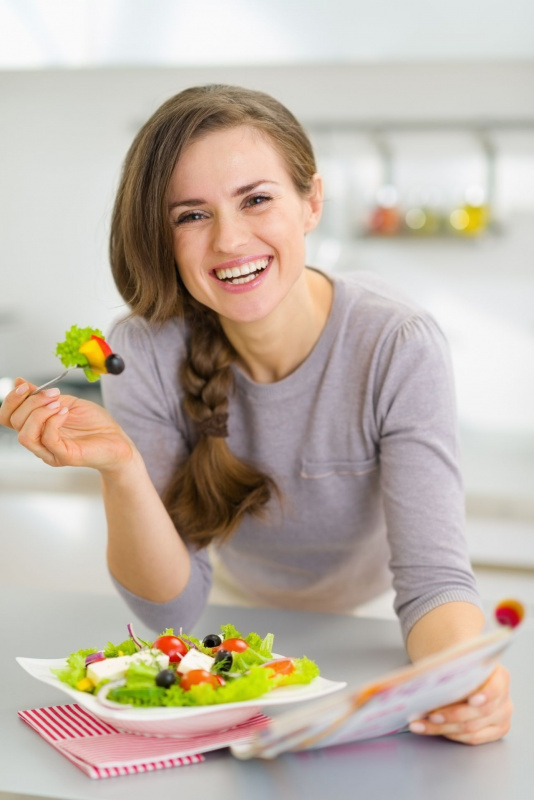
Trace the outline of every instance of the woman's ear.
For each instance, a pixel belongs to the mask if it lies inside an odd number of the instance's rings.
[[[322,177],[316,172],[312,178],[312,185],[307,200],[306,200],[308,207],[305,223],[305,232],[308,233],[316,228],[321,218],[323,205],[323,184]]]

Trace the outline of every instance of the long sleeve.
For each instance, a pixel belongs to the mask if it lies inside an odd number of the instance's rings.
[[[453,379],[447,344],[439,328],[430,317],[417,314],[404,321],[388,338],[383,347],[376,386],[376,421],[380,436],[381,482],[391,556],[390,565],[396,597],[395,607],[406,638],[414,623],[426,613],[444,602],[465,601],[481,606],[469,560],[465,532],[463,485],[459,465],[459,452]]]

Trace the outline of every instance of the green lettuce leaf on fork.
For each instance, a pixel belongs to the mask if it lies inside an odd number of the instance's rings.
[[[83,328],[73,325],[66,333],[65,341],[58,343],[56,349],[55,355],[59,357],[63,365],[67,368],[79,366],[84,368],[84,372],[88,380],[92,382],[96,381],[101,377],[90,368],[88,359],[84,354],[79,352],[79,348],[82,344],[90,339],[92,335],[104,338],[104,334],[98,329],[94,329],[89,327]]]

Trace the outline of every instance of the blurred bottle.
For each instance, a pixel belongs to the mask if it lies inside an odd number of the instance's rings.
[[[490,209],[486,202],[484,189],[478,185],[470,185],[465,191],[463,204],[452,210],[449,216],[449,221],[450,227],[455,234],[474,237],[479,235],[487,229],[490,215]]]
[[[398,208],[398,192],[396,188],[390,184],[386,184],[379,189],[376,196],[376,205],[371,213],[368,225],[368,233],[377,236],[389,236],[398,234],[402,228],[402,219],[401,214]]]

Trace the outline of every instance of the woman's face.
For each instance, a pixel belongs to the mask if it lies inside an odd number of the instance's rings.
[[[264,319],[283,301],[304,274],[305,260],[305,234],[316,226],[319,220],[322,200],[320,178],[314,178],[315,193],[308,199],[301,196],[295,188],[283,160],[268,138],[250,127],[242,126],[206,135],[186,148],[174,169],[169,188],[169,217],[173,233],[173,250],[180,274],[187,289],[194,298],[227,319],[239,323]]]

